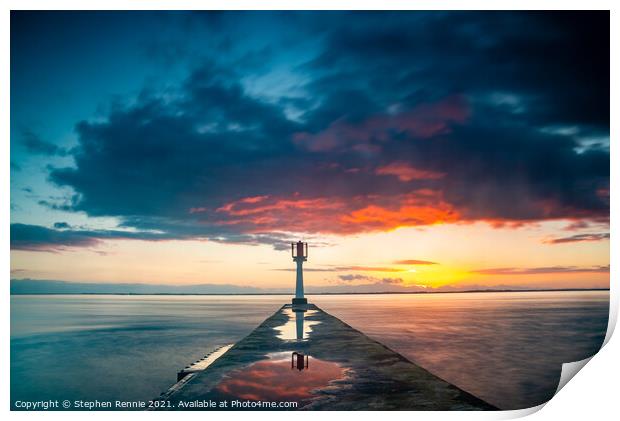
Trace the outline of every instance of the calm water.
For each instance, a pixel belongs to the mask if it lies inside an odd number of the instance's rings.
[[[175,381],[177,371],[215,347],[238,341],[278,308],[288,298],[281,296],[11,296],[11,400],[81,399],[86,400],[147,400],[157,396]],[[486,293],[406,295],[313,296],[310,300],[347,323],[389,346],[440,377],[501,408],[510,409],[536,405],[549,399],[557,387],[562,363],[586,358],[597,351],[605,335],[608,313],[608,292]]]

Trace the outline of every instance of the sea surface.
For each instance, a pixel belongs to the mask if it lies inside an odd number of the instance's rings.
[[[175,382],[177,371],[219,346],[234,343],[249,333],[289,298],[284,296],[147,296],[103,295],[27,295],[11,296],[11,402],[49,400],[124,401],[153,399]],[[551,399],[557,387],[562,363],[580,360],[593,355],[600,348],[607,328],[609,291],[564,291],[560,292],[512,292],[391,295],[353,295],[309,296],[310,301],[440,377],[502,409],[515,409],[533,406]]]

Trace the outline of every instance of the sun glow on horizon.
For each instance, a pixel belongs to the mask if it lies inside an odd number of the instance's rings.
[[[316,246],[310,240],[310,256],[305,268],[306,284],[311,287],[376,284],[378,289],[397,286],[430,288],[499,286],[560,288],[567,287],[606,287],[609,283],[609,273],[604,271],[578,271],[569,268],[603,266],[609,263],[609,241],[585,242],[577,245],[547,244],[543,239],[562,230],[566,222],[548,222],[520,228],[497,228],[484,223],[468,224],[442,224],[425,227],[407,228],[369,234],[315,238]],[[248,285],[264,288],[287,288],[293,285],[293,268],[289,250],[278,251],[266,245],[223,244],[210,241],[162,241],[110,240],[89,249],[74,249],[56,253],[17,251],[11,253],[12,278],[24,278],[98,282],[129,282],[185,285],[202,283]],[[522,268],[515,273],[505,270],[487,274],[488,268]],[[552,268],[545,270],[522,270],[537,267]],[[601,256],[608,258],[601,262]]]

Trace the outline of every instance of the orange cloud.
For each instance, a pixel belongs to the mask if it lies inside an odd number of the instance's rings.
[[[360,196],[345,200],[339,197],[321,198],[303,198],[297,194],[290,198],[283,198],[268,196],[249,197],[228,203],[216,209],[214,216],[216,224],[225,225],[233,225],[242,228],[244,232],[256,233],[272,231],[309,232],[317,233],[346,234],[394,229],[403,226],[416,226],[458,221],[459,215],[453,207],[443,201],[439,193],[428,189],[423,189],[407,194],[390,197]]]
[[[414,195],[406,197],[401,204],[395,207],[385,207],[378,205],[369,205],[351,212],[343,216],[341,220],[344,226],[352,227],[356,227],[363,231],[389,230],[403,226],[410,226],[429,225],[450,222],[455,222],[459,220],[459,213],[450,205],[441,201],[434,203],[427,203]]]

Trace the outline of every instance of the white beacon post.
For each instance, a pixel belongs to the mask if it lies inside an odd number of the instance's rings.
[[[296,243],[291,243],[291,248],[293,260],[296,262],[296,285],[295,296],[292,301],[292,305],[303,305],[307,304],[307,300],[304,296],[303,275],[303,262],[307,261],[308,253],[308,244],[300,241]]]

